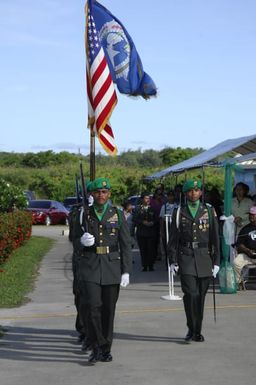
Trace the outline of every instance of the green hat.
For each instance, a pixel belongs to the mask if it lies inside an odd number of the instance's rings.
[[[186,181],[183,185],[182,191],[185,193],[191,190],[196,188],[201,189],[202,189],[202,182],[200,180],[196,180],[190,179]]]
[[[91,187],[91,191],[94,191],[100,189],[109,189],[111,188],[110,184],[109,179],[105,178],[99,178],[95,179],[92,183]]]

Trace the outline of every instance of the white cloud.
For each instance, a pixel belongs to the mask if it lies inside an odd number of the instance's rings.
[[[84,145],[82,146],[78,144],[72,143],[67,143],[69,142],[65,143],[57,143],[46,145],[37,145],[39,144],[33,145],[31,146],[31,150],[34,151],[45,151],[49,150],[56,151],[70,151],[79,153],[80,152],[88,152],[89,150],[89,145]]]

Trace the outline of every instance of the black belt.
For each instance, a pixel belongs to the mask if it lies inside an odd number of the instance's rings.
[[[182,246],[188,247],[193,249],[200,248],[207,248],[209,247],[208,243],[204,242],[186,242],[182,243]]]
[[[84,248],[85,250],[86,251],[98,254],[108,254],[112,252],[117,252],[119,250],[117,246],[92,246],[90,247],[86,247]]]

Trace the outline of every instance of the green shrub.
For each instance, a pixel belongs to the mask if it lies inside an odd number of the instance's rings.
[[[16,208],[21,209],[27,207],[27,202],[25,197],[22,191],[19,187],[14,186],[4,180],[4,179],[0,178],[0,212],[5,213],[3,212],[8,212]]]
[[[32,229],[32,217],[31,213],[23,211],[15,210],[13,212],[7,213],[0,213],[0,265],[3,264],[10,255],[12,251],[19,247],[24,241],[30,238]]]

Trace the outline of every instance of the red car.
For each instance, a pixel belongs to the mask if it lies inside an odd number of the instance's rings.
[[[30,200],[28,203],[28,209],[32,214],[33,220],[33,224],[44,224],[48,226],[56,224],[64,224],[68,225],[68,216],[69,212],[60,202],[52,200]]]

